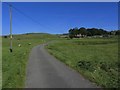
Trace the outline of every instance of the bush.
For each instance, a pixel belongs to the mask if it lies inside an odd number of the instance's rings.
[[[94,71],[95,69],[93,65],[95,65],[91,63],[93,62],[87,61],[79,61],[77,64],[77,66],[83,69],[85,69],[89,71]]]

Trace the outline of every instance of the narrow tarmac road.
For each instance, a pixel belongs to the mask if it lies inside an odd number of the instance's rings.
[[[68,67],[63,63],[58,60],[48,53],[44,48],[44,44],[37,46],[33,48],[30,54],[30,56],[27,67],[26,80],[26,84],[25,88],[97,88],[97,86],[84,78],[77,72],[74,70]]]

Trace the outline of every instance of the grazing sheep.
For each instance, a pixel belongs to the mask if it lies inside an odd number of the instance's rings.
[[[21,47],[21,44],[18,44],[19,47]]]
[[[28,43],[28,45],[31,45],[31,43]]]

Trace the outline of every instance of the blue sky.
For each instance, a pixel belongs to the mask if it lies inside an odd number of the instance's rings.
[[[11,2],[12,5],[23,12],[27,15],[31,17],[38,22],[40,23],[38,24],[27,18],[23,15],[17,11],[13,8],[12,11],[13,19],[12,24],[13,30],[13,34],[19,34],[26,33],[39,32],[50,33],[54,34],[67,33],[70,28],[78,27],[78,28],[82,27],[91,28],[102,28],[106,30],[117,30],[118,28],[118,9],[117,2],[105,2],[101,3],[89,2],[75,2],[77,3],[69,2],[30,2],[14,2],[16,3]],[[10,24],[9,15],[9,7],[7,4],[3,3],[2,6],[2,34],[4,35],[9,34],[9,26],[10,28],[9,22]]]

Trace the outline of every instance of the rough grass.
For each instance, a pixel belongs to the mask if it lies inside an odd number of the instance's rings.
[[[2,77],[3,88],[20,88],[24,87],[25,81],[26,67],[27,61],[29,57],[30,50],[35,46],[52,40],[56,40],[56,42],[52,43],[50,43],[47,47],[49,52],[66,64],[71,67],[77,70],[78,71],[87,78],[92,81],[97,83],[97,84],[107,88],[110,87],[118,87],[117,83],[118,81],[117,77],[118,73],[117,74],[118,70],[117,65],[118,65],[117,60],[118,52],[117,43],[116,39],[76,39],[70,40],[60,39],[53,35],[45,34],[27,34],[25,35],[15,35],[13,39],[13,53],[10,53],[9,50],[9,45],[10,41],[9,38],[3,38],[2,46],[3,44],[2,53],[2,69],[3,79]],[[21,45],[21,47],[18,47],[19,42]],[[31,43],[31,45],[28,44]]]
[[[37,45],[41,44],[54,39],[57,36],[46,34],[28,34],[26,35],[14,35],[13,38],[13,51],[11,54],[9,51],[9,44],[10,42],[9,38],[3,38],[3,41],[2,46],[3,44],[2,50],[3,54],[2,55],[2,70],[3,78],[2,77],[3,86],[1,87],[6,88],[23,88],[25,84],[25,80],[26,68],[27,61],[29,57],[29,54],[32,48]],[[21,47],[18,46],[19,42],[21,45]],[[31,43],[31,45],[28,44]]]
[[[103,87],[108,88],[117,88],[118,86],[118,51],[118,44],[117,39],[112,39],[112,38],[110,39],[80,39],[66,40],[62,40],[52,44],[50,44],[46,47],[50,53],[63,62],[69,66],[75,69],[79,72],[86,78],[87,78],[92,81]]]

